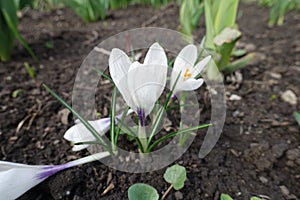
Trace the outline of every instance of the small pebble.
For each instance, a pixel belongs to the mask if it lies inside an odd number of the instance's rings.
[[[260,176],[259,179],[263,184],[264,182],[264,184],[268,182],[268,179],[262,176]]]
[[[277,144],[272,147],[272,152],[275,157],[276,158],[280,158],[283,154],[288,148],[288,145],[284,143],[280,143],[282,144]]]
[[[280,189],[282,193],[285,197],[288,197],[290,193],[286,186],[282,185],[281,187],[280,185]]]
[[[245,46],[245,50],[248,52],[252,52],[256,50],[256,46],[252,43],[247,44]]]
[[[300,158],[300,149],[295,149],[297,148],[288,150],[286,154],[288,159],[293,161],[299,158]]]
[[[237,95],[233,94],[229,97],[230,102],[231,101],[238,101],[242,99],[243,98]]]
[[[275,79],[281,79],[282,77],[282,75],[278,73],[272,72],[268,73],[271,75],[269,76]]]
[[[281,96],[281,99],[285,102],[286,102],[292,105],[296,105],[297,103],[297,97],[293,91],[289,90],[285,91]]]
[[[178,199],[179,200],[183,199],[183,195],[180,191],[176,191],[178,192],[175,192],[175,196],[176,200]]]

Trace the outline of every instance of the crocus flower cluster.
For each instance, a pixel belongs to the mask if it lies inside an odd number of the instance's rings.
[[[145,119],[152,111],[156,102],[162,93],[166,85],[168,66],[168,62],[166,54],[164,50],[158,43],[154,43],[149,49],[143,63],[137,61],[131,62],[130,58],[122,51],[116,48],[111,51],[109,59],[109,69],[112,79],[128,105],[131,108],[126,115],[135,112],[139,118],[141,127],[145,126]],[[109,156],[109,152],[102,152],[60,165],[38,165],[34,166],[22,164],[0,161],[0,189],[1,199],[9,200],[16,199],[28,190],[41,182],[50,176],[62,170]],[[175,60],[170,82],[170,88],[174,88],[173,93],[174,96],[183,91],[190,91],[199,88],[203,83],[203,79],[196,79],[206,65],[207,65],[211,58],[210,55],[194,65],[198,57],[197,48],[195,45],[186,45],[181,51]],[[86,128],[82,123],[78,123],[67,130],[64,136],[66,140],[71,141],[74,145],[72,151],[78,151],[87,148],[89,144],[80,144],[78,143],[95,141],[94,137]],[[105,118],[89,122],[100,135],[104,135],[110,128],[110,118]],[[120,119],[122,115],[119,115],[115,118]]]
[[[141,126],[145,125],[144,123],[145,117],[150,114],[156,102],[162,93],[166,85],[168,64],[166,54],[163,48],[158,43],[154,43],[149,49],[144,60],[143,64],[136,61],[132,63],[127,55],[121,50],[116,48],[112,50],[109,59],[109,70],[112,78],[118,89],[127,103],[139,117]],[[174,88],[174,96],[181,91],[190,91],[199,88],[203,83],[203,79],[195,79],[201,72],[211,59],[211,55],[205,58],[194,66],[194,64],[198,58],[197,47],[191,44],[183,48],[175,60],[171,77],[170,88]]]

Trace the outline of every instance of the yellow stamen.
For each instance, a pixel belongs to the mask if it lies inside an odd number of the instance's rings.
[[[186,79],[191,77],[192,75],[189,71],[189,70],[187,67],[184,74],[184,80],[186,80]]]

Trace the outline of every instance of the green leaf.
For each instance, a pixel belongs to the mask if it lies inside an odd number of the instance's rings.
[[[251,197],[251,199],[249,200],[261,200],[261,198],[255,197]]]
[[[239,0],[225,0],[227,1],[221,0],[218,6],[218,10],[214,19],[214,25],[216,33],[218,33],[224,29],[224,28],[234,26],[235,24],[237,12],[238,8]],[[217,3],[215,2],[214,2],[215,4]]]
[[[116,86],[114,86],[112,96],[110,112],[110,137],[111,141],[112,149],[115,154],[116,151],[116,143],[117,141],[115,128],[116,110],[116,98],[117,90]]]
[[[209,49],[215,50],[215,45],[214,47],[213,39],[215,35],[216,29],[215,31],[214,25],[214,21],[212,7],[213,9],[213,4],[211,0],[204,0],[205,16],[206,33],[205,38],[205,47]]]
[[[231,63],[226,66],[223,67],[222,70],[224,73],[230,73],[235,71],[244,67],[255,60],[256,58],[256,54],[254,53],[250,53],[243,57]]]
[[[13,91],[12,96],[14,98],[18,98],[16,97],[20,96],[23,91],[23,89],[17,89]]]
[[[173,188],[176,190],[178,190],[184,187],[184,183],[186,179],[186,169],[182,166],[176,164],[171,167],[167,168],[166,173],[165,171],[164,177],[165,181],[173,185]]]
[[[149,146],[147,152],[151,152],[153,148],[159,144],[159,143],[164,141],[169,138],[173,137],[177,135],[188,133],[199,129],[205,128],[211,126],[211,124],[204,124],[202,125],[201,125],[193,127],[180,130],[179,131],[170,133],[161,137],[154,142],[153,143],[153,144]]]
[[[120,134],[124,134],[128,135],[132,137],[137,137],[137,133],[139,128],[139,126],[127,127],[123,126],[123,125],[121,122],[119,126],[118,126],[121,130]]]
[[[61,103],[70,111],[77,117],[80,121],[90,132],[93,135],[100,145],[104,146],[107,150],[111,152],[107,144],[106,143],[99,134],[90,123],[86,120],[76,111],[66,102],[52,90],[45,84],[43,84],[43,87],[55,98]]]
[[[188,36],[192,36],[192,31],[196,28],[200,18],[202,15],[204,11],[204,7],[203,2],[201,2],[198,0],[184,0],[180,8],[180,21],[182,28],[182,32],[188,35]]]
[[[128,191],[128,196],[129,200],[158,200],[159,198],[159,196],[157,190],[151,186],[146,184],[140,183],[138,183],[131,186]]]
[[[11,21],[11,25],[12,25],[17,28],[18,21],[16,13],[17,12],[15,6],[14,1],[10,0],[11,1],[0,0],[0,50],[0,61],[6,61],[10,60],[12,49],[13,49],[16,37],[14,33],[10,27],[9,26],[5,16],[4,15],[4,11],[8,14]]]
[[[247,53],[247,51],[243,49],[238,49],[236,50],[231,53],[232,56],[237,57],[241,57],[246,55]]]
[[[99,18],[104,19],[109,6],[109,1],[105,0],[63,0],[63,4],[71,9],[77,14],[86,22],[88,22],[97,21]]]
[[[299,126],[300,126],[300,114],[298,112],[294,112],[294,116]]]
[[[8,26],[11,30],[12,32],[15,36],[20,42],[23,46],[33,58],[37,60],[37,58],[34,53],[29,46],[23,37],[22,37],[17,28],[17,26],[14,21],[14,19],[13,19],[11,14],[6,10],[2,10],[3,15],[6,21]]]
[[[229,195],[225,194],[221,194],[221,198],[219,199],[224,200],[233,200]]]
[[[30,78],[35,79],[35,72],[34,67],[30,67],[30,65],[26,62],[25,61],[24,65],[27,72],[30,77]]]

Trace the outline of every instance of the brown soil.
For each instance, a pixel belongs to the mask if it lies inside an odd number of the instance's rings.
[[[268,10],[254,5],[241,5],[239,23],[243,36],[240,45],[258,53],[258,61],[242,70],[243,82],[236,84],[229,81],[226,86],[227,92],[242,97],[241,101],[228,101],[226,124],[219,142],[211,153],[201,161],[197,156],[201,138],[197,138],[189,149],[177,162],[187,168],[187,180],[184,188],[178,192],[172,191],[166,199],[177,199],[181,196],[185,199],[218,199],[220,193],[228,193],[236,199],[249,199],[250,195],[259,194],[266,195],[275,200],[292,199],[300,198],[300,139],[299,128],[292,116],[293,111],[300,110],[300,104],[294,106],[282,101],[280,97],[283,92],[290,89],[300,98],[300,33],[300,16],[294,13],[288,13],[284,26],[271,28],[267,28]],[[90,154],[86,151],[76,153],[72,152],[69,143],[62,138],[64,133],[73,123],[70,117],[68,125],[63,124],[58,114],[64,108],[39,85],[45,82],[70,103],[71,93],[76,74],[83,60],[95,45],[106,38],[121,31],[146,25],[178,29],[178,6],[170,5],[159,10],[146,6],[130,6],[126,9],[111,12],[107,21],[85,24],[73,13],[65,8],[44,13],[37,11],[26,12],[21,19],[19,29],[40,59],[39,63],[33,61],[18,43],[14,52],[12,62],[0,63],[0,146],[0,160],[31,164],[59,164]],[[51,177],[22,196],[21,200],[44,199],[70,199],[74,200],[93,199],[127,199],[127,188],[135,183],[140,182],[152,185],[162,194],[168,187],[162,176],[165,169],[145,174],[131,174],[110,169],[99,162],[95,162],[64,171]],[[27,62],[36,68],[36,82],[29,78],[23,63]],[[20,130],[16,132],[18,124],[28,115],[37,115],[28,129],[28,119]],[[200,40],[204,33],[204,25],[202,21],[195,33]],[[22,89],[20,96],[13,98],[11,93],[18,89]],[[103,196],[102,192],[112,183],[115,187]],[[53,43],[54,48],[46,48],[45,43]],[[289,195],[285,189],[289,189]]]

